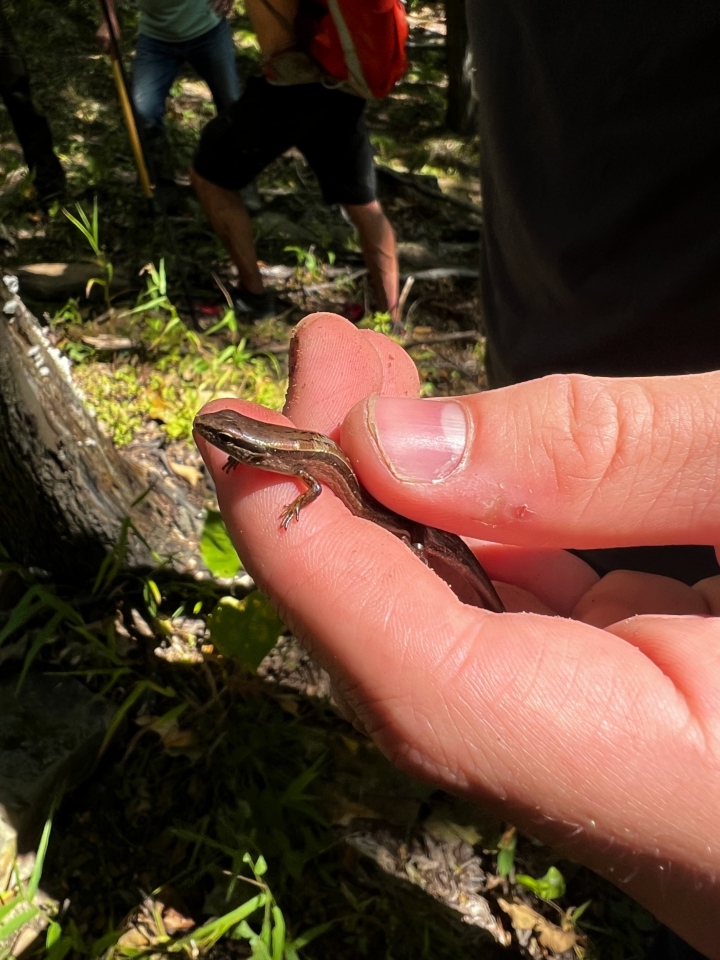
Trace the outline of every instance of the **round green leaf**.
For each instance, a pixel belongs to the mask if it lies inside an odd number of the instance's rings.
[[[240,561],[230,539],[219,512],[211,510],[207,512],[200,542],[201,553],[203,561],[214,577],[232,578],[237,573],[241,566]]]
[[[241,601],[229,596],[221,599],[208,619],[208,623],[212,642],[221,655],[239,660],[254,673],[262,660],[276,643],[284,628],[267,599],[255,590]]]

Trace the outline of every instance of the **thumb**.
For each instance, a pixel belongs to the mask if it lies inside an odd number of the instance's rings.
[[[720,543],[720,372],[692,376],[633,379],[616,379],[558,375],[481,394],[438,401],[371,397],[353,408],[342,427],[341,442],[367,489],[379,500],[405,516],[469,536],[527,546],[591,548],[680,543],[711,544]]]

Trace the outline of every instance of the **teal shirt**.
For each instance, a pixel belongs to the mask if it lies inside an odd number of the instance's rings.
[[[152,38],[168,42],[180,42],[195,39],[215,27],[221,20],[211,9],[208,0],[140,0],[140,10],[139,33]]]

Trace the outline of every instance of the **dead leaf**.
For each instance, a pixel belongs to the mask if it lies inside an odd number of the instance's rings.
[[[201,472],[193,466],[169,460],[168,463],[173,472],[188,483],[191,488],[195,489],[200,481],[202,476]]]
[[[525,904],[517,903],[510,903],[501,898],[498,898],[498,903],[502,910],[508,914],[514,927],[519,930],[534,930],[538,922],[545,919],[529,906]]]
[[[173,936],[179,933],[184,933],[192,929],[195,925],[194,921],[171,907],[167,907],[162,914],[162,920],[165,930],[168,935]]]
[[[564,930],[549,921],[525,903],[510,903],[498,897],[498,903],[502,910],[510,917],[513,927],[519,931],[526,931],[531,930],[536,933],[540,945],[556,953],[562,953],[577,946],[578,934],[573,930]]]
[[[426,830],[437,842],[452,844],[460,842],[464,842],[471,846],[477,845],[481,838],[481,834],[471,825],[458,824],[448,820],[440,820],[428,819],[424,825]]]
[[[540,944],[545,947],[557,953],[562,953],[574,947],[577,942],[577,936],[575,932],[571,930],[563,930],[559,927],[542,918],[535,928]]]
[[[144,948],[150,945],[152,941],[137,926],[132,926],[121,935],[117,942],[117,946],[123,948],[130,948],[139,949]]]

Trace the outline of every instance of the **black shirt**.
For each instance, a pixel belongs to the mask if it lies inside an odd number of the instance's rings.
[[[466,0],[479,92],[483,195],[486,227],[483,255],[483,295],[490,383],[495,386],[559,371],[609,375],[672,374],[720,368],[720,2],[710,0]]]

